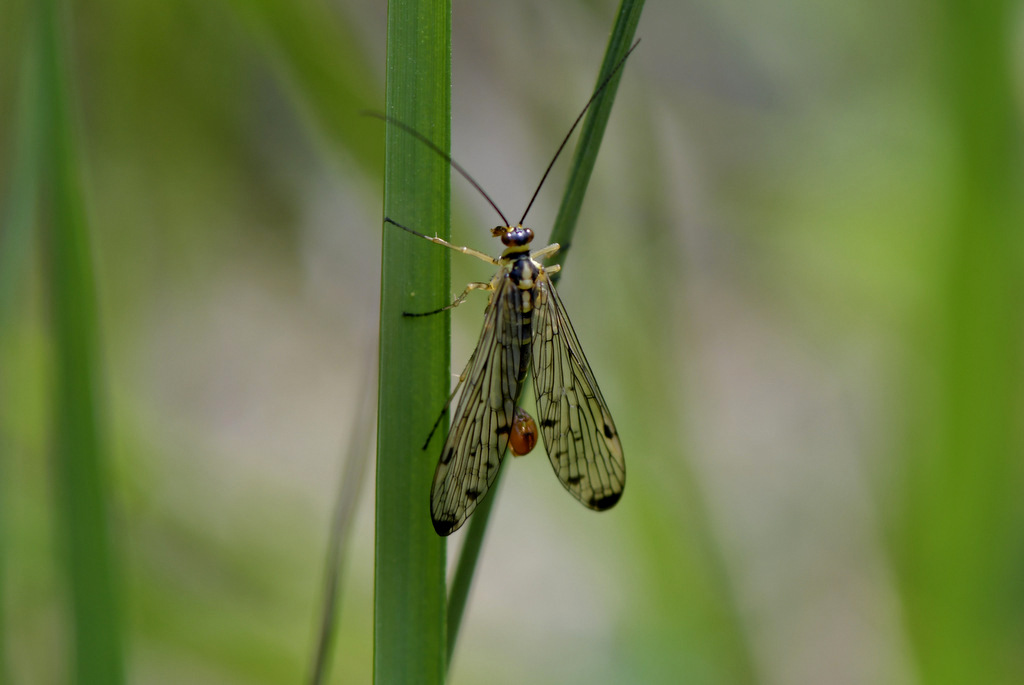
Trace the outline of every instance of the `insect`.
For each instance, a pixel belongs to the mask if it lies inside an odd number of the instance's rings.
[[[405,314],[424,317],[460,305],[474,289],[490,291],[481,336],[449,399],[428,437],[425,449],[446,411],[462,388],[435,472],[430,497],[430,510],[435,532],[444,537],[461,527],[492,486],[507,448],[518,456],[529,452],[536,442],[537,423],[516,405],[527,374],[532,369],[540,432],[553,468],[562,485],[585,506],[602,512],[619,501],[625,485],[625,464],[618,432],[551,278],[561,267],[541,264],[561,249],[557,243],[532,252],[533,230],[522,225],[551,168],[590,105],[624,63],[638,40],[597,88],[563,140],[519,222],[513,226],[477,182],[443,150],[414,129],[389,117],[374,115],[402,128],[442,156],[479,191],[504,222],[490,231],[501,240],[505,248],[498,258],[415,231],[387,217],[383,221],[434,243],[473,256],[499,267],[490,282],[469,284],[450,306],[431,312]]]

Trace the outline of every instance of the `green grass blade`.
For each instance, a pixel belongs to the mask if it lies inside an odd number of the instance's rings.
[[[555,261],[562,263],[573,234],[585,191],[590,178],[617,89],[621,70],[609,82],[604,90],[593,102],[583,122],[580,139],[575,152],[569,179],[552,234],[552,242],[559,242],[563,247]],[[450,591],[448,614],[448,627],[449,635],[448,656],[452,657],[474,572],[500,481],[496,481],[487,497],[477,508],[469,522],[465,545],[462,549]],[[642,11],[643,0],[622,0],[596,84],[602,84],[629,49]]]
[[[438,431],[427,451],[421,447],[448,394],[450,339],[448,315],[405,319],[403,312],[427,311],[449,303],[449,251],[429,244],[390,225],[383,225],[378,442],[376,497],[375,634],[374,674],[376,683],[441,683],[445,673],[445,541],[436,535],[430,522],[428,502],[431,482],[444,430]],[[451,30],[449,1],[394,0],[388,6],[386,114],[416,128],[446,150],[450,144]],[[384,215],[423,232],[448,237],[450,220],[449,167],[445,160],[400,129],[386,127]]]
[[[364,42],[356,33],[353,25],[339,19],[338,9],[320,0],[222,0],[232,13],[262,41],[263,49],[304,116],[316,131],[316,139],[325,143],[342,159],[353,159],[374,177],[381,173],[379,126],[372,120],[360,115],[361,109],[379,107],[380,89],[367,67],[367,56],[361,48]]]
[[[55,356],[53,389],[55,404],[53,467],[59,543],[70,588],[71,614],[74,626],[73,653],[75,683],[115,685],[124,681],[122,630],[108,508],[110,493],[107,481],[108,455],[105,442],[96,301],[89,232],[85,215],[70,119],[71,88],[66,66],[65,19],[56,0],[41,2],[38,40],[44,150],[42,160],[43,249],[50,300]]]
[[[1014,101],[1012,32],[1007,31],[1019,9],[1014,2],[997,1],[976,5],[951,0],[944,2],[939,34],[945,58],[943,97],[952,136],[954,161],[947,229],[947,260],[932,290],[937,318],[919,346],[923,358],[916,401],[921,421],[910,433],[905,518],[897,546],[910,633],[915,646],[921,683],[1020,683],[1020,637],[1023,623],[1019,609],[1021,416],[1024,412],[1019,381],[1024,364],[1021,299],[1024,242],[1022,238],[1020,116]]]
[[[562,248],[551,263],[563,264],[570,249],[578,217],[617,92],[618,84],[628,64],[609,80],[603,92],[595,98],[583,122],[578,143],[572,160],[566,189],[554,223],[550,242],[558,242]],[[602,84],[631,47],[645,0],[622,0],[596,83]]]
[[[12,173],[8,174],[10,184],[4,196],[0,228],[0,333],[8,330],[13,318],[19,291],[30,259],[38,193],[39,159],[41,152],[38,87],[39,83],[36,49],[33,40],[26,40],[22,56],[12,155]],[[10,477],[7,471],[9,455],[6,435],[0,427],[0,587],[5,587],[4,583],[10,536],[8,504],[11,500]],[[8,667],[4,594],[0,591],[0,682],[9,682],[11,678]],[[0,386],[8,381],[0,364]],[[0,344],[0,355],[7,351]]]
[[[470,520],[456,566],[448,598],[447,621],[448,638],[447,643],[447,657],[449,665],[453,657],[475,570],[482,547],[488,520],[496,502],[503,471],[500,468],[487,496],[476,508]]]
[[[12,146],[12,172],[9,176],[10,183],[4,197],[0,228],[0,330],[7,323],[17,298],[17,292],[27,270],[31,252],[32,230],[36,215],[40,150],[42,143],[40,139],[38,86],[39,82],[36,49],[32,40],[26,40],[19,78],[18,104]]]

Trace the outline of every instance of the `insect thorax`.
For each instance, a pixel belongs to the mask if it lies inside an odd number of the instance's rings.
[[[538,275],[541,273],[541,267],[537,262],[531,258],[528,252],[524,252],[514,256],[508,269],[510,278],[517,288],[523,291],[532,290],[536,287]]]

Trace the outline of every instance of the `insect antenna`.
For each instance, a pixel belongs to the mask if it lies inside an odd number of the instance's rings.
[[[510,225],[508,221],[492,199],[467,171],[447,153],[427,137],[407,124],[390,116],[374,111],[362,111],[363,115],[376,118],[396,126],[405,131],[420,141],[443,158],[478,191],[498,214],[506,227]]]
[[[567,143],[573,132],[591,105],[601,93],[623,66],[626,60],[639,43],[641,39],[637,39],[604,80],[599,84],[563,139],[554,156],[545,171],[519,222],[521,226],[554,165]]]

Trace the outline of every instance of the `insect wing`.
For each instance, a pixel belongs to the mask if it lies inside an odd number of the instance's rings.
[[[521,294],[503,271],[496,277],[482,332],[476,348],[468,363],[463,387],[447,438],[436,469],[431,492],[431,515],[436,532],[443,537],[458,529],[472,513],[492,485],[509,442],[514,406],[520,390],[523,366],[527,361],[520,343],[522,324]]]
[[[540,430],[554,471],[565,488],[585,506],[600,511],[611,507],[620,499],[625,483],[625,465],[621,443],[612,418],[562,304],[548,276],[543,273],[539,276],[533,352],[533,371]]]

